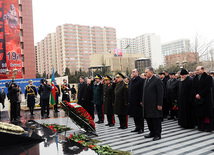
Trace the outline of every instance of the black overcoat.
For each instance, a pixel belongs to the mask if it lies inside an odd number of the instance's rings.
[[[171,81],[171,79],[167,81],[166,88],[166,96],[167,102],[172,103],[176,102],[174,101],[177,100],[178,92],[178,85],[179,81],[175,78]]]
[[[145,80],[143,79],[139,76],[136,76],[138,77],[132,79],[130,83],[129,92],[129,104],[128,113],[134,117],[142,117],[143,115],[142,111],[143,113],[142,105],[139,103],[142,102],[143,91],[143,87],[144,83]]]
[[[93,119],[94,117],[94,111],[93,96],[93,84],[89,84],[91,85],[86,85],[84,88],[83,93],[83,97],[82,97],[83,99],[83,103],[84,101],[83,107],[92,117]]]
[[[116,84],[116,86],[114,90],[114,104],[113,108],[114,106],[113,110],[114,108],[114,114],[123,115],[127,115],[128,98],[128,85],[126,84],[122,81],[122,82]]]
[[[113,115],[113,109],[114,91],[113,86],[110,82],[110,84],[105,84],[103,90],[103,98],[104,110],[104,114],[111,115]]]
[[[34,85],[27,85],[25,91],[25,98],[27,98],[27,106],[30,107],[34,107],[35,105],[35,98],[37,95],[36,86]]]
[[[201,105],[195,103],[195,113],[197,117],[211,117],[213,116],[212,107],[212,101],[211,97],[212,97],[211,93],[212,83],[212,77],[208,75],[204,72],[201,76],[200,80],[198,79],[198,75],[195,76],[193,80],[193,94],[194,100],[195,102],[195,97],[198,93],[204,101]]]
[[[77,93],[78,104],[83,105],[81,106],[85,106],[82,104],[84,104],[83,99],[83,95],[84,89],[86,85],[84,82],[83,83],[79,83],[78,86],[78,95]]]
[[[194,126],[194,112],[193,99],[191,94],[192,86],[192,78],[188,76],[187,77],[185,80],[181,81],[179,81],[178,88],[178,124],[183,127],[186,128],[193,128]]]
[[[163,114],[162,111],[157,109],[157,106],[163,106],[163,99],[164,91],[163,84],[160,78],[157,78],[157,77],[153,75],[151,78],[152,79],[146,79],[144,86],[143,93],[143,97],[142,102],[143,100],[144,116],[146,118],[161,118]]]

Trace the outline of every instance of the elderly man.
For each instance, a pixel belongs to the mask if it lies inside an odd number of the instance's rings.
[[[138,132],[138,134],[140,134],[144,132],[144,122],[143,115],[142,102],[143,88],[144,82],[145,80],[140,77],[137,69],[133,69],[132,72],[132,74],[133,78],[132,78],[129,90],[129,106],[128,111],[131,116],[133,116],[135,124],[135,129],[132,131],[130,132]]]
[[[83,95],[84,89],[86,86],[85,81],[83,76],[82,75],[79,79],[78,90],[77,98],[78,100],[78,104],[80,104],[84,109],[85,107],[83,99]]]
[[[195,103],[195,109],[197,121],[198,130],[203,131],[212,131],[213,125],[213,114],[212,107],[213,109],[212,100],[211,90],[212,86],[212,77],[208,75],[205,73],[204,68],[205,67],[199,66],[196,69],[196,75],[193,80],[193,95]]]
[[[145,138],[149,138],[153,137],[153,141],[155,141],[161,139],[161,129],[162,131],[161,123],[163,115],[162,113],[163,99],[164,91],[163,84],[160,78],[154,76],[154,71],[152,67],[148,67],[147,69],[146,67],[145,73],[147,78],[144,85],[143,95],[143,99],[142,101],[144,109],[144,115],[147,121],[148,127],[150,132],[149,134],[145,136]]]

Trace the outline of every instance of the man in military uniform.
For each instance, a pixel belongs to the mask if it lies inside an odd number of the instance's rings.
[[[37,95],[36,87],[37,86],[33,85],[33,81],[31,80],[29,80],[29,85],[26,86],[25,93],[25,99],[27,99],[27,106],[28,106],[30,110],[30,114],[33,115],[34,115],[33,110],[34,112],[35,102],[35,98]]]
[[[59,112],[57,108],[57,106],[59,102],[60,91],[59,84],[58,86],[55,79],[55,91],[56,95],[55,93],[56,99],[56,105],[55,103],[54,108],[55,112]]]
[[[114,126],[115,122],[113,111],[113,107],[114,91],[113,86],[111,82],[112,78],[107,75],[104,79],[105,80],[105,84],[103,90],[103,98],[104,110],[104,114],[108,115],[107,116],[108,124],[105,125],[111,127]]]
[[[114,92],[114,113],[118,115],[120,123],[120,125],[119,129],[126,129],[128,126],[127,108],[128,106],[128,85],[123,81],[124,77],[123,74],[119,73],[116,76],[117,83]]]
[[[62,97],[62,101],[67,101],[67,91],[66,93],[67,87],[70,91],[70,86],[71,85],[67,84],[67,80],[65,79],[63,79],[63,83],[61,87]]]
[[[98,74],[96,74],[95,79],[94,85],[93,86],[93,90],[94,94],[93,95],[93,101],[96,106],[96,107],[98,118],[99,120],[95,123],[98,123],[99,124],[104,122],[103,104],[103,90],[102,77]]]

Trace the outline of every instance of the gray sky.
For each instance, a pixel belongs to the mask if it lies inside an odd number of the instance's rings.
[[[107,26],[116,28],[117,38],[128,37],[135,37],[147,33],[155,33],[161,36],[161,41],[162,43],[182,38],[186,38],[193,39],[196,33],[196,32],[202,35],[205,39],[209,40],[214,39],[214,0],[104,0],[33,0],[33,8],[34,30],[35,43],[40,41],[49,33],[55,32],[57,26],[68,23],[92,26]]]

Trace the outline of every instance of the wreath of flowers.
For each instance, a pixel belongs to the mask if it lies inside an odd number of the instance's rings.
[[[61,103],[62,108],[69,116],[74,122],[82,128],[84,128],[87,132],[90,131],[95,132],[95,124],[93,119],[89,113],[80,105],[76,103],[72,102],[65,102]],[[84,121],[90,125],[88,126],[84,123],[82,122]]]
[[[103,145],[105,146],[100,145],[96,145],[97,143],[101,143],[101,141],[95,139],[91,139],[91,138],[85,136],[84,134],[78,135],[74,133],[75,134],[70,134],[70,135],[69,139],[74,141],[78,143],[91,149],[100,154],[113,155],[130,155],[130,152],[115,150],[114,150],[108,145]]]

